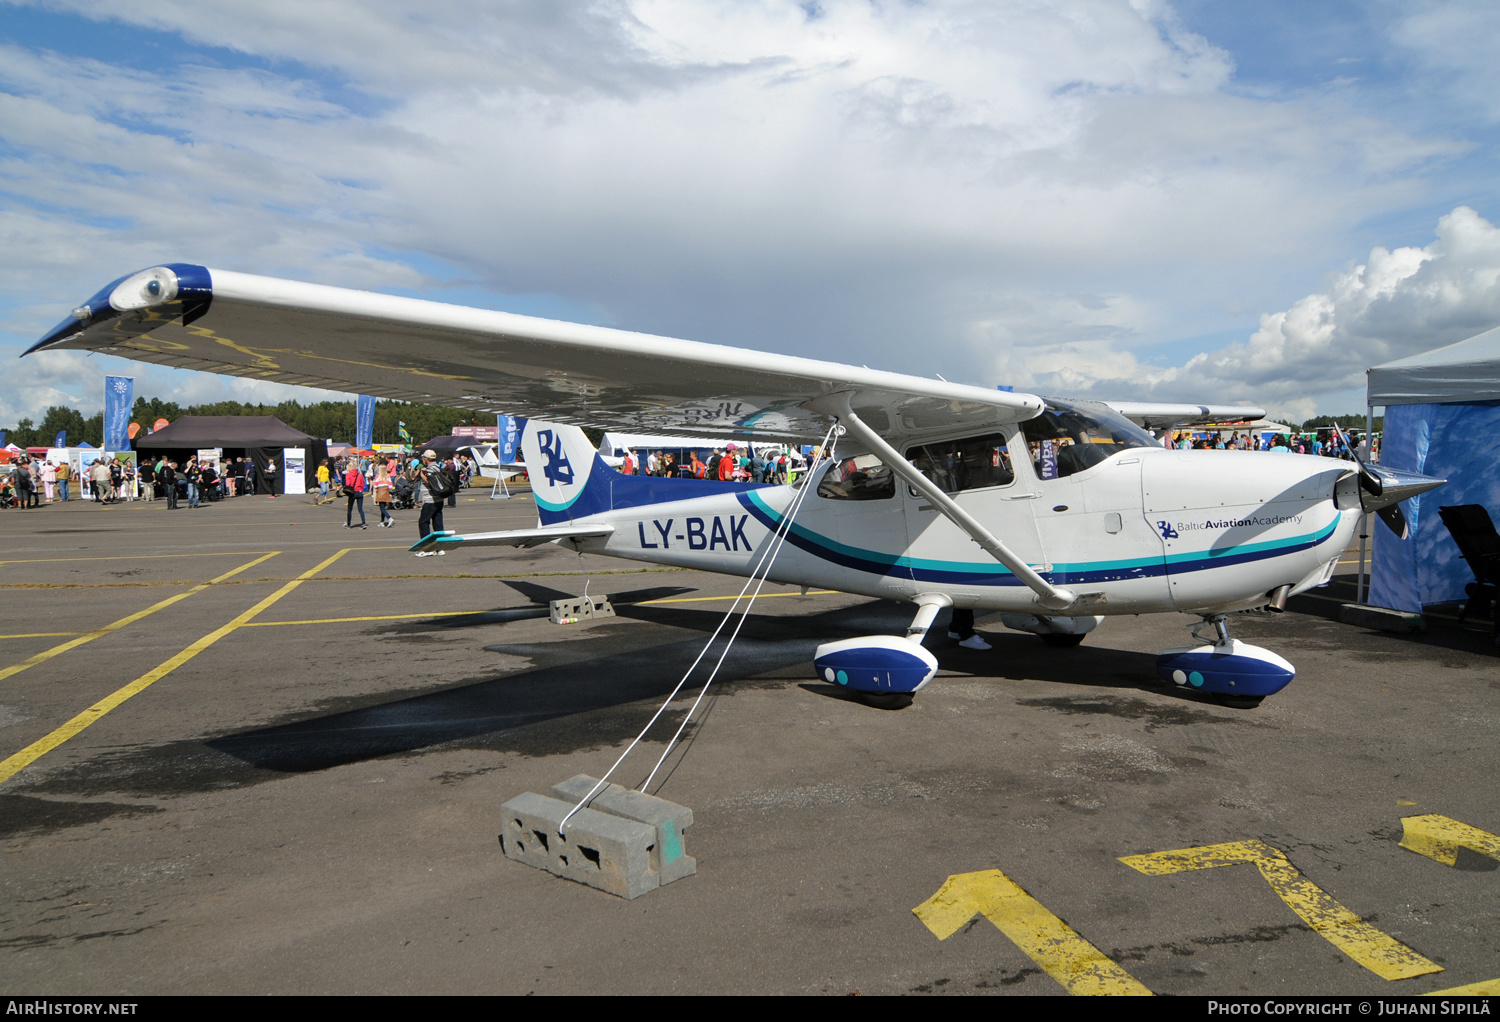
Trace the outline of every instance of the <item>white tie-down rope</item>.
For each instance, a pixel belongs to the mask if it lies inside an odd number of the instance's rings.
[[[641,790],[643,791],[669,753],[721,667],[769,573],[808,491],[815,470],[828,456],[828,446],[838,426],[836,422],[828,431],[812,463],[804,474],[804,482],[772,535],[772,541],[766,545],[744,586],[703,648],[663,703],[640,733],[627,747],[610,768],[558,825],[559,836],[565,824],[604,786],[630,753],[644,738],[680,691],[720,634],[753,584],[756,589],[741,615],[741,619],[698,697]]]

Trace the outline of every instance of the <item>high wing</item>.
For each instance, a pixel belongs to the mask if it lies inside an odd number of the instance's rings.
[[[825,397],[847,393],[852,410],[883,435],[908,437],[943,428],[997,426],[1031,418],[1044,407],[1041,398],[822,361],[182,264],[169,264],[142,270],[105,287],[29,350],[88,349],[153,363],[257,379],[510,414],[543,415],[550,420],[639,432],[797,439],[821,438],[830,422]]]
[[[1108,405],[1124,416],[1146,428],[1156,429],[1210,423],[1238,423],[1255,421],[1264,417],[1265,409],[1251,406],[1206,405],[1107,401]]]

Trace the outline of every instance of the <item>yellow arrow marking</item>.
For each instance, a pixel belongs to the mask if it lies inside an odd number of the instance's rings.
[[[914,914],[942,941],[967,924],[977,912],[984,915],[1008,938],[1073,995],[1152,995],[1150,991],[997,869],[949,876],[943,886],[929,899],[913,909]]]
[[[1500,860],[1500,836],[1479,829],[1441,815],[1433,814],[1402,818],[1404,834],[1399,846],[1451,866],[1455,865],[1459,847],[1466,847],[1475,852]]]
[[[0,680],[4,680],[38,664],[91,641],[116,631],[158,611],[166,608],[273,557],[280,552],[272,552],[240,566],[211,580],[95,630],[39,653],[25,661],[0,670]]]
[[[1440,971],[1444,968],[1367,923],[1326,893],[1292,865],[1283,852],[1257,839],[1123,857],[1119,860],[1143,874],[1157,876],[1245,863],[1254,864],[1281,900],[1318,933],[1349,957],[1386,980],[1404,979]]]
[[[221,627],[207,634],[152,670],[102,699],[47,735],[15,754],[0,762],[0,784],[4,782],[31,763],[83,731],[112,710],[141,692],[227,635],[248,623],[253,618],[349,551],[345,548],[279,589]]]

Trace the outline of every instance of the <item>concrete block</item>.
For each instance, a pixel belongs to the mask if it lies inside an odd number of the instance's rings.
[[[617,616],[607,596],[583,597],[550,601],[550,621],[555,624],[565,624],[584,623],[595,620]]]
[[[659,887],[659,874],[652,866],[652,850],[656,843],[656,830],[647,824],[584,807],[569,820],[563,836],[558,834],[558,826],[577,802],[566,802],[527,792],[505,803],[500,844],[506,857],[631,900]]]
[[[652,861],[663,885],[696,873],[696,859],[685,853],[685,832],[693,823],[693,812],[687,807],[614,784],[608,784],[589,801],[589,808],[649,825],[656,830]],[[554,797],[575,805],[597,784],[597,779],[580,774],[551,788]]]
[[[1426,631],[1425,618],[1420,614],[1367,605],[1347,604],[1340,607],[1340,620],[1344,623],[1366,628],[1396,633],[1421,633]]]

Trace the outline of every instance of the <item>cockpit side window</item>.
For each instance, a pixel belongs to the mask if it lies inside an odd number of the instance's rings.
[[[1022,428],[1038,479],[1062,478],[1091,468],[1125,449],[1160,446],[1149,434],[1107,406],[1097,402],[1072,402],[1047,398],[1047,408],[1040,415],[1023,423]]]
[[[915,467],[947,493],[955,493],[969,490],[1010,484],[1014,479],[1006,438],[1001,434],[988,434],[980,436],[916,446],[907,449],[905,456]]]
[[[891,470],[874,455],[867,454],[842,459],[830,466],[823,475],[816,492],[820,497],[838,500],[874,500],[892,498],[895,494],[895,478]]]

